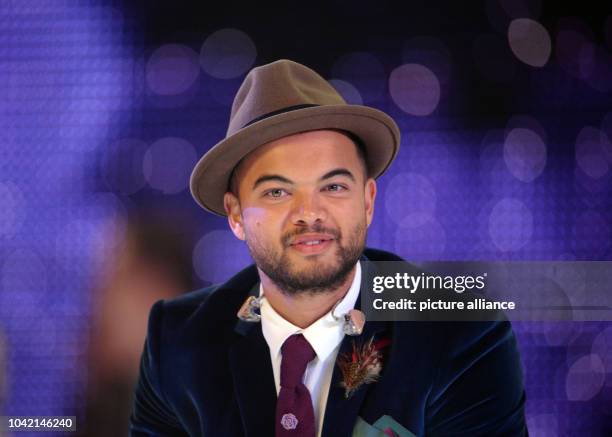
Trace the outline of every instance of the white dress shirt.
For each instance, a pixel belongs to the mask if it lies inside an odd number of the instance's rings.
[[[282,356],[281,348],[285,340],[292,335],[300,333],[308,340],[317,355],[307,366],[304,377],[304,383],[310,392],[313,404],[317,436],[321,435],[324,416],[334,366],[341,342],[344,336],[342,320],[335,320],[330,311],[305,329],[300,328],[287,321],[277,313],[264,297],[260,307],[262,329],[264,337],[269,347],[277,395],[280,390],[280,369]],[[334,311],[334,315],[338,317],[343,315],[353,308],[358,297],[361,283],[361,265],[357,262],[355,275],[349,290]],[[260,283],[260,297],[263,293],[263,288]]]

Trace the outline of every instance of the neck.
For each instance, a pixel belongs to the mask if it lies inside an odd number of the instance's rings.
[[[356,271],[355,266],[348,275],[344,282],[336,288],[324,292],[312,293],[288,294],[284,293],[268,276],[259,269],[259,274],[266,299],[278,314],[291,323],[303,329],[309,326],[329,312],[336,303],[346,295],[354,278]]]

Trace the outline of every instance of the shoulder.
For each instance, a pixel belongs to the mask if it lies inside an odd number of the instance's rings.
[[[404,259],[397,255],[393,253],[379,249],[368,247],[363,252],[362,260],[371,261],[405,261]]]
[[[432,394],[434,398],[437,389],[441,394],[456,380],[468,373],[484,371],[490,374],[496,369],[505,369],[504,373],[507,377],[511,374],[520,387],[522,376],[518,346],[511,324],[507,319],[491,321],[399,321],[392,322],[393,337],[397,337],[398,349],[407,354],[413,354],[416,348],[421,356],[426,356],[429,366],[436,375]]]
[[[521,363],[517,343],[510,322],[506,320],[475,322],[434,322],[439,351],[435,366],[435,375],[428,400],[428,406],[431,413],[429,426],[431,433],[448,434],[450,430],[463,429],[467,435],[524,435],[524,410],[525,396]]]
[[[506,320],[481,322],[463,321],[393,322],[393,346],[390,357],[393,362],[394,386],[401,387],[410,386],[423,395],[424,427],[427,435],[486,436],[494,435],[525,436],[525,396],[521,362],[517,345],[510,323]]]
[[[172,298],[158,301],[153,307],[162,307],[157,311],[162,311],[167,314],[179,318],[187,318],[195,312],[207,302],[211,295],[215,293],[219,288],[221,284],[215,284],[210,286],[188,292],[179,296]]]
[[[497,362],[504,362],[513,357],[518,357],[518,350],[515,338],[510,322],[504,319],[503,320],[487,321],[432,322],[435,327],[435,332],[442,350],[441,361],[453,363],[447,370],[453,374],[461,374],[463,370],[475,365],[480,361]],[[446,377],[452,379],[453,375],[442,375],[442,380]]]
[[[157,337],[161,340],[174,340],[178,336],[188,336],[199,332],[203,337],[209,333],[214,336],[221,330],[233,327],[236,321],[236,314],[252,286],[256,284],[258,280],[257,272],[255,266],[249,266],[222,284],[216,284],[189,292],[177,297],[156,302],[151,309],[149,318],[148,335]]]

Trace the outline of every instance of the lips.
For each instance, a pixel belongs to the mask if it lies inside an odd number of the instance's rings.
[[[336,239],[332,235],[326,234],[305,234],[294,237],[289,244],[292,246],[296,246],[300,245],[305,246],[313,246],[318,245],[325,242],[330,241]]]
[[[332,234],[324,233],[309,233],[307,234],[301,234],[294,237],[289,240],[289,248],[299,254],[310,257],[323,254],[333,247],[334,242],[336,239]]]

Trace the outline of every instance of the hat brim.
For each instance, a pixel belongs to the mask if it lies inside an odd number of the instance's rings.
[[[392,118],[383,112],[367,106],[341,104],[343,105],[326,105],[300,109],[283,113],[261,120],[242,129],[213,146],[197,163],[190,177],[190,188],[192,196],[201,207],[215,214],[226,216],[223,201],[224,195],[228,188],[229,179],[234,168],[246,155],[258,147],[274,140],[303,131],[334,128],[350,131],[362,140],[366,149],[368,172],[370,176],[376,178],[386,170],[399,151],[400,139],[399,128]]]

